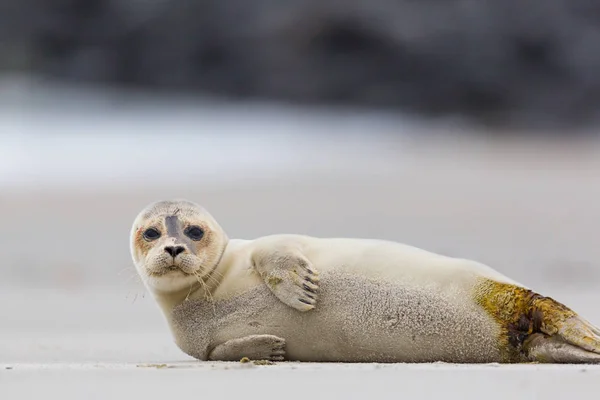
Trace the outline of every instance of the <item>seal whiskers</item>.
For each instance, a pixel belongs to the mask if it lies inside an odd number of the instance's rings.
[[[207,285],[202,278],[195,273],[194,275],[202,287],[204,295],[204,300],[208,301],[212,306],[213,308],[213,313],[216,314],[216,312],[214,304],[214,299],[208,289]]]

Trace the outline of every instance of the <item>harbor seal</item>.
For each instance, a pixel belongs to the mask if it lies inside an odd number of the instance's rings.
[[[474,261],[448,257],[400,243],[373,239],[321,238],[290,234],[265,236],[254,240],[230,239],[214,218],[198,204],[185,200],[154,202],[140,212],[132,226],[130,242],[132,257],[138,273],[162,310],[177,345],[185,353],[200,360],[236,361],[241,359],[328,362],[431,362],[478,363],[501,362],[600,363],[600,330],[563,304],[537,293],[486,265]]]

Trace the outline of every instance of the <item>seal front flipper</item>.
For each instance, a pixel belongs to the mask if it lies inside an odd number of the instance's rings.
[[[318,273],[313,266],[312,263],[297,250],[284,248],[280,249],[263,248],[261,247],[254,252],[252,256],[252,260],[254,267],[263,279],[269,288],[277,298],[287,305],[300,311],[308,311],[316,307],[318,287]]]
[[[285,356],[285,340],[276,336],[270,335],[250,335],[241,338],[229,340],[215,347],[209,354],[208,359],[212,361],[238,361],[245,357],[251,360],[260,360],[283,361]]]

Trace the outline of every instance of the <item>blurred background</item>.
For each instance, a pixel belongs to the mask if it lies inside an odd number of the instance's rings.
[[[399,241],[448,255],[479,260],[534,289],[564,302],[600,325],[600,247],[598,243],[600,216],[600,142],[597,136],[600,96],[600,3],[589,0],[456,0],[452,1],[366,0],[86,0],[1,0],[0,5],[0,260],[0,359],[4,362],[148,362],[188,360],[174,345],[159,310],[138,279],[129,255],[128,231],[137,213],[151,201],[185,197],[207,207],[232,238],[251,238],[276,233],[379,238]]]

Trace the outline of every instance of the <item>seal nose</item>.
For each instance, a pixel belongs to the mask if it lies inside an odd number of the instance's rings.
[[[164,251],[171,255],[172,257],[176,257],[179,254],[184,252],[185,250],[186,249],[182,246],[165,246]]]

